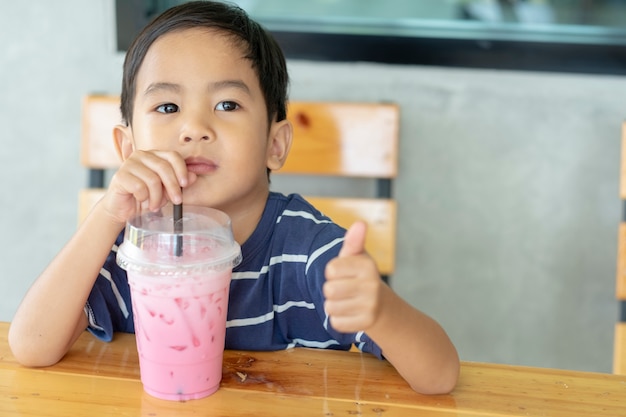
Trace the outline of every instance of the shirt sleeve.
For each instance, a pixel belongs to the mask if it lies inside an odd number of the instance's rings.
[[[133,333],[134,331],[130,291],[125,271],[116,264],[117,249],[123,238],[123,231],[118,237],[109,254],[97,278],[86,303],[85,310],[88,320],[88,330],[99,339],[105,341],[111,341],[115,332],[122,332]]]

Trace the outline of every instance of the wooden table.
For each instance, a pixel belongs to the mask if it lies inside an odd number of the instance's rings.
[[[387,362],[359,353],[301,349],[273,352],[225,351],[221,388],[210,397],[186,402],[173,402],[156,399],[144,393],[139,378],[138,358],[133,334],[118,334],[112,343],[102,343],[86,332],[61,362],[52,367],[35,369],[25,368],[17,364],[8,347],[7,340],[8,323],[0,323],[0,415],[4,417],[19,416],[151,416],[324,416],[376,416],[380,417],[403,416],[437,417],[456,416],[552,416],[575,417],[626,416],[626,376],[468,362],[463,362],[459,383],[451,395],[426,396],[415,393]]]

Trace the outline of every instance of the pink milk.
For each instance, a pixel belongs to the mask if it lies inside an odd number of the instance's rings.
[[[146,392],[158,398],[181,401],[205,397],[217,391],[221,379],[227,307],[232,268],[240,259],[239,246],[233,241],[229,218],[219,211],[205,208],[185,207],[182,233],[172,233],[172,216],[165,211],[156,215],[151,213],[130,221],[126,229],[125,240],[118,250],[118,263],[126,269],[131,292],[136,337],[140,363],[141,379]],[[182,242],[182,251],[178,252],[174,248]]]

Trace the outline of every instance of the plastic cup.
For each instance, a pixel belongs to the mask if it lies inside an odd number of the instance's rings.
[[[209,396],[217,390],[221,381],[227,307],[232,270],[241,260],[240,246],[234,241],[229,217],[223,212],[209,208],[185,206],[182,220],[182,231],[174,232],[172,210],[163,209],[160,213],[146,213],[127,222],[124,241],[117,252],[117,263],[126,270],[130,287],[141,378],[145,392],[157,398],[182,401]],[[178,251],[182,241],[182,252]]]

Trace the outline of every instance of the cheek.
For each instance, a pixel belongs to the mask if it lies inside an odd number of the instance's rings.
[[[150,126],[138,126],[134,131],[135,144],[138,149],[149,150],[155,149],[162,150],[171,150],[174,148],[177,141],[177,137],[174,132],[168,132],[167,128]]]
[[[230,143],[225,144],[226,151],[229,155],[229,159],[232,161],[236,161],[236,165],[247,172],[265,172],[267,161],[267,156],[268,152],[264,138],[258,137],[250,136],[245,140],[238,144]]]

